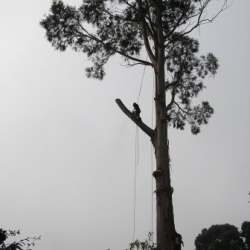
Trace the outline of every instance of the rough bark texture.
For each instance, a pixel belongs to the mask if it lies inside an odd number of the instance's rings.
[[[161,2],[159,0],[157,8],[157,38],[158,42],[155,47],[157,58],[155,70],[156,88],[155,98],[156,114],[156,135],[155,139],[156,165],[156,170],[158,173],[155,177],[156,181],[157,221],[157,243],[159,248],[163,250],[170,250],[174,249],[174,242],[175,230],[173,210],[172,199],[172,192],[170,176],[169,147],[168,149],[168,135],[166,113],[165,77],[165,57],[164,42],[161,19],[161,11],[159,7]]]
[[[161,12],[158,7],[157,19],[158,25],[157,32],[157,36],[158,44],[155,46],[156,50],[157,59],[155,67],[156,91],[155,95],[156,117],[156,135],[155,139],[156,167],[156,171],[158,174],[154,175],[156,180],[157,222],[157,242],[159,249],[166,250],[170,250],[174,249],[175,228],[174,221],[173,209],[172,200],[172,192],[170,176],[169,147],[168,149],[168,135],[166,113],[167,115],[166,108],[165,81],[165,55],[163,33],[161,26]]]
[[[156,233],[158,249],[165,250],[175,250],[175,237],[176,233],[175,229],[173,209],[172,198],[172,191],[170,175],[169,149],[168,144],[168,134],[166,116],[165,91],[164,63],[160,60],[164,60],[164,52],[162,52],[163,48],[158,47],[160,56],[157,63],[155,72],[156,84],[155,100],[156,114],[156,126],[155,130],[150,129],[141,119],[137,119],[124,105],[121,100],[117,99],[116,102],[123,112],[149,136],[155,149],[156,163],[156,169],[153,174],[156,181],[156,191],[155,189],[157,205],[156,209],[157,215],[157,233]]]

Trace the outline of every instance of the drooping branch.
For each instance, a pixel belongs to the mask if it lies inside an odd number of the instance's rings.
[[[174,103],[178,108],[180,110],[187,115],[190,116],[190,113],[189,113],[182,108],[175,100]]]
[[[124,57],[137,62],[144,65],[151,66],[153,67],[153,64],[147,61],[141,60],[143,59],[136,58],[125,53],[119,50],[118,50],[111,45],[109,43],[108,47],[109,45],[110,50],[114,51],[114,52],[119,54]],[[107,46],[107,44],[101,40],[101,39],[94,35],[90,33],[80,24],[80,26],[84,33],[82,33],[76,30],[76,31],[79,35],[80,36],[86,37],[92,40],[97,42],[98,43],[104,45],[102,46]]]
[[[120,99],[117,99],[115,100],[120,109],[122,110],[124,114],[128,116],[137,126],[141,128],[143,132],[144,132],[150,137],[152,142],[154,141],[154,130],[153,130],[144,123],[143,124],[142,120],[137,118],[132,112],[127,109],[125,105],[124,105]]]

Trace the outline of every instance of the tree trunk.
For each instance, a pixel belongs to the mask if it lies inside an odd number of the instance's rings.
[[[156,209],[157,215],[157,227],[156,225],[157,233],[157,243],[161,250],[173,250],[174,246],[174,242],[175,230],[173,210],[172,199],[172,191],[170,175],[170,162],[169,158],[168,135],[166,115],[165,92],[165,86],[164,72],[161,72],[160,67],[162,67],[159,59],[156,75],[156,91],[155,95],[156,109],[156,122],[155,139],[154,143],[155,147],[156,163],[156,170],[153,174],[155,178],[156,182],[156,197],[157,205]]]
[[[156,227],[157,245],[160,250],[173,250],[175,247],[175,230],[172,199],[172,191],[170,175],[170,165],[168,141],[168,126],[166,116],[166,105],[165,82],[165,53],[164,42],[161,19],[160,1],[158,1],[157,12],[157,39],[158,41],[155,45],[156,62],[155,69],[155,97],[156,119],[155,144],[156,164],[156,170],[153,174],[156,180],[156,208],[157,216]]]
[[[155,55],[151,56],[151,52],[148,48],[147,51],[154,67],[155,79],[155,98],[156,120],[156,126],[155,130],[150,129],[142,120],[135,117],[133,113],[129,111],[119,99],[115,99],[118,105],[124,113],[144,131],[150,138],[155,149],[156,163],[156,170],[152,173],[156,180],[156,200],[157,204],[156,210],[157,214],[156,229],[157,230],[156,234],[158,250],[181,250],[181,238],[176,238],[177,234],[175,229],[173,209],[172,198],[172,191],[170,175],[169,146],[168,148],[168,131],[166,101],[165,76],[165,54],[164,39],[162,27],[161,6],[162,0],[155,0],[155,6],[157,15],[156,20],[157,24],[155,29],[157,36],[154,46],[155,50]],[[145,44],[148,44],[147,37],[144,33],[144,40],[146,39]],[[138,1],[139,8],[142,2]],[[145,32],[145,26],[141,29]],[[144,24],[142,20],[142,27]]]

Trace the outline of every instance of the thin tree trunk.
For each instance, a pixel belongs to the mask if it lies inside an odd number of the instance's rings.
[[[169,151],[168,142],[168,131],[166,103],[165,74],[165,53],[163,32],[162,27],[161,6],[162,0],[155,0],[155,5],[157,16],[157,23],[156,28],[157,38],[154,45],[155,51],[155,55],[151,61],[153,65],[155,76],[155,98],[156,120],[156,126],[155,130],[150,129],[142,120],[135,117],[123,104],[118,98],[116,101],[121,110],[146,133],[150,137],[155,149],[156,163],[156,169],[153,174],[156,180],[156,213],[157,211],[156,231],[157,245],[159,250],[174,250],[181,249],[176,244],[176,235],[173,210],[172,197],[172,191],[170,173]],[[139,0],[138,5],[140,6],[141,2]],[[147,39],[146,34],[144,39]],[[145,32],[145,26],[143,32]]]
[[[165,93],[165,89],[162,90],[162,85],[164,86],[165,82],[164,79],[164,75],[159,70],[156,74],[156,91],[155,95],[156,107],[156,121],[155,142],[156,166],[156,170],[154,174],[156,181],[156,197],[157,227],[156,225],[157,233],[157,241],[158,247],[163,250],[172,250],[174,247],[174,242],[175,230],[173,210],[172,199],[172,191],[170,175],[169,149],[168,144],[168,134],[166,116]]]
[[[157,39],[158,41],[155,45],[155,53],[157,56],[157,60],[155,70],[156,87],[155,90],[156,122],[155,141],[156,167],[156,171],[154,174],[156,181],[156,204],[157,220],[156,225],[157,233],[156,232],[157,239],[157,244],[160,250],[174,250],[175,229],[172,199],[172,191],[170,175],[169,149],[168,144],[168,134],[166,114],[165,74],[165,54],[163,33],[161,19],[161,12],[160,8],[161,4],[161,0],[157,1]]]

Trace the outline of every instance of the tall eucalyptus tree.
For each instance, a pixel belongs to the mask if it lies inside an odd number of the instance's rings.
[[[138,65],[144,65],[152,68],[155,76],[155,106],[156,124],[155,128],[151,128],[142,121],[140,117],[127,109],[120,99],[115,100],[123,112],[149,136],[155,149],[156,169],[153,174],[156,180],[157,220],[157,245],[159,249],[168,250],[180,249],[181,239],[175,228],[172,198],[172,189],[171,184],[168,139],[168,127],[172,126],[177,129],[183,130],[186,125],[190,125],[192,134],[199,134],[201,125],[206,124],[213,113],[213,109],[206,100],[196,106],[192,104],[192,99],[198,96],[205,87],[203,81],[206,76],[216,74],[218,67],[218,59],[211,53],[204,56],[199,56],[199,42],[188,35],[203,24],[212,22],[217,16],[222,11],[227,7],[227,0],[222,0],[221,9],[209,19],[207,9],[213,0],[84,0],[79,8],[67,5],[59,0],[53,0],[49,14],[41,21],[41,25],[46,31],[47,40],[58,50],[64,51],[69,47],[78,52],[86,53],[88,58],[93,62],[91,67],[86,68],[86,75],[101,80],[105,75],[105,65],[113,55],[119,54],[127,65],[133,66]],[[148,60],[142,59],[140,55],[144,48],[148,56]],[[89,30],[89,24],[93,26]]]

